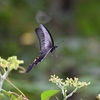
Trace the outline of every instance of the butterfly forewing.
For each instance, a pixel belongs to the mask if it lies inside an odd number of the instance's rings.
[[[50,33],[46,28],[47,27],[45,27],[41,24],[40,23],[40,27],[43,32],[44,36],[44,41],[45,45],[44,46],[45,48],[49,47],[50,48],[54,46],[54,43],[52,37]]]
[[[40,52],[42,52],[46,50],[48,51],[49,50],[54,46],[54,43],[51,35],[49,31],[41,24],[40,23],[40,28],[36,28],[35,31],[36,32],[39,39],[40,47]]]

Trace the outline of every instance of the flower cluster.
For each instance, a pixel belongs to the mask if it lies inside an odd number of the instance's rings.
[[[91,82],[85,83],[87,82],[81,82],[78,80],[79,79],[75,77],[74,79],[70,78],[67,77],[65,81],[62,81],[64,80],[55,75],[51,75],[51,79],[50,77],[49,82],[50,80],[53,84],[54,83],[60,88],[65,99],[65,100],[69,97],[73,95],[73,92],[74,94],[77,90],[79,88],[88,86],[90,83]],[[66,94],[67,90],[68,92],[68,87],[74,87],[75,88],[72,92],[67,95]]]
[[[85,86],[85,87],[89,85],[90,83],[91,82],[85,83],[87,82],[82,82],[78,81],[78,78],[74,77],[74,79],[70,78],[67,78],[65,81],[66,84],[70,86],[72,86],[76,88],[80,88]]]
[[[6,60],[0,57],[0,68],[1,66],[4,70],[6,68],[10,70],[14,69],[17,70],[19,66],[19,64],[23,64],[25,62],[22,60],[17,60],[17,57],[15,56],[11,56],[13,57],[10,57]]]
[[[76,88],[80,88],[85,86],[85,87],[89,85],[90,83],[91,82],[85,83],[87,82],[82,82],[78,81],[78,78],[74,77],[74,79],[70,78],[67,77],[64,83],[62,78],[61,80],[58,76],[54,75],[51,75],[51,78],[48,80],[50,81],[57,84],[58,87],[63,87],[72,86]]]
[[[23,68],[23,70],[24,72],[24,68],[23,67],[21,67],[19,65],[24,63],[24,61],[23,60],[19,60],[18,61],[17,56],[14,56],[10,57],[6,60],[0,57],[0,68],[3,70],[0,70],[0,99],[2,94],[2,99],[4,95],[4,97],[7,96],[14,100],[16,99],[17,100],[28,100],[24,94],[13,84],[10,82],[11,81],[7,79],[7,78],[9,74],[13,69],[18,70],[16,69],[20,68],[22,69]],[[13,92],[6,91],[2,88],[5,80],[8,82],[14,87],[22,94],[20,95],[19,95]]]

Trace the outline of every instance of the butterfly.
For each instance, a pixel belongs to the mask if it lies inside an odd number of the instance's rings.
[[[40,46],[40,55],[36,58],[35,59],[29,66],[27,70],[26,69],[27,74],[31,69],[45,58],[48,54],[50,51],[51,53],[59,46],[55,45],[54,46],[54,42],[52,37],[50,33],[46,27],[42,24],[40,24],[40,28],[36,28],[35,31],[38,37]]]

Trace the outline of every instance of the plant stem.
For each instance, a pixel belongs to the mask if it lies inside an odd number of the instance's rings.
[[[66,96],[66,99],[72,96],[77,90],[77,88],[75,88],[71,93]]]
[[[26,96],[25,97],[24,93],[20,90],[12,83],[11,82],[10,80],[6,79],[7,83],[8,81],[10,85],[11,84],[15,89],[21,93],[24,98],[26,98],[25,100],[28,100]]]
[[[66,90],[64,88],[64,100],[68,100],[66,98]]]
[[[0,92],[1,92],[3,84],[9,73],[9,71],[4,71],[6,72],[2,75],[0,72]]]

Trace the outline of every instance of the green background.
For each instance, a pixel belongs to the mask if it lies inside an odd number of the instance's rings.
[[[77,77],[82,81],[91,82],[91,85],[90,85],[86,88],[79,89],[69,100],[78,100],[82,99],[87,100],[97,100],[96,97],[100,92],[100,26],[100,0],[0,0],[0,55],[1,57],[6,59],[11,56],[16,55],[19,59],[24,60],[24,65],[22,65],[23,67],[27,69],[27,68],[32,61],[39,55],[39,48],[38,39],[34,30],[38,27],[40,23],[44,24],[52,34],[55,44],[56,44],[64,40],[64,42],[60,44],[56,50],[53,54],[49,54],[43,61],[32,69],[30,73],[26,74],[28,73],[21,74],[17,71],[13,70],[10,74],[9,77],[13,84],[14,83],[29,99],[30,100],[40,100],[40,96],[43,91],[50,89],[57,89],[57,87],[48,81],[51,75],[55,74],[62,78],[66,79],[66,77],[73,78],[73,77]],[[7,83],[4,85],[4,89],[16,92],[16,91],[12,86]],[[58,97],[62,100],[62,96],[59,92]],[[55,96],[54,99],[51,100],[55,100]]]

